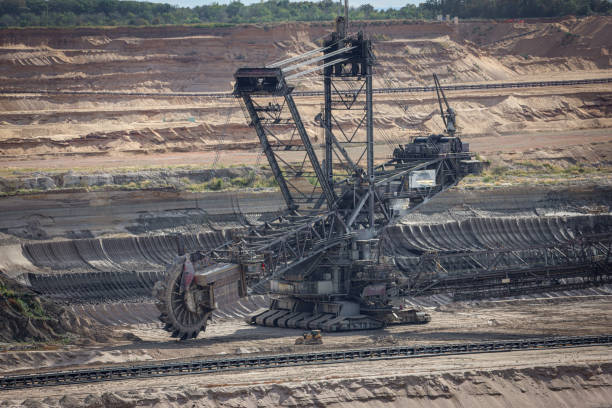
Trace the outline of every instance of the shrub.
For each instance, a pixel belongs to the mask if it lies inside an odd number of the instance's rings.
[[[222,178],[212,178],[206,185],[206,187],[210,190],[215,191],[219,191],[223,189],[224,187],[224,182]]]
[[[505,174],[509,172],[509,167],[505,166],[495,166],[490,171],[492,175],[499,176]]]

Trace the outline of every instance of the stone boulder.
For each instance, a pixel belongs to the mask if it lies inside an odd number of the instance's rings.
[[[46,190],[53,189],[57,187],[55,181],[51,177],[45,176],[38,177],[31,177],[20,180],[19,188],[21,189],[34,190],[32,189],[39,190]]]

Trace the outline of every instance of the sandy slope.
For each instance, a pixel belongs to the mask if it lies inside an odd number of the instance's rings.
[[[50,156],[88,157],[90,166],[106,166],[111,157],[132,157],[136,154],[175,154],[182,158],[185,152],[233,149],[259,151],[254,133],[247,125],[237,101],[197,97],[164,97],[39,95],[36,90],[104,90],[133,92],[230,91],[233,71],[239,66],[264,64],[315,48],[332,25],[293,23],[264,27],[253,25],[214,29],[175,27],[155,28],[2,30],[0,49],[0,88],[33,91],[29,96],[0,94],[0,157],[14,166],[45,167]],[[394,22],[353,23],[373,35],[377,59],[375,87],[431,84],[431,73],[438,72],[443,83],[594,78],[612,76],[609,38],[612,33],[611,17],[593,17],[543,22],[514,23],[474,22],[451,25],[438,23]],[[611,128],[612,84],[563,88],[527,89],[448,93],[452,104],[458,112],[460,128],[466,137],[509,135],[512,140],[525,140],[525,135],[572,130],[578,136],[585,130]],[[419,133],[441,131],[434,95],[417,93],[404,95],[376,95],[376,139],[384,145],[387,138],[398,144]],[[320,142],[323,135],[312,119],[320,110],[321,98],[298,98],[299,110],[314,142]],[[549,143],[538,143],[538,138],[529,137],[524,150],[550,147]],[[322,89],[321,81],[312,79],[296,84],[303,89]],[[355,116],[338,117],[341,123],[356,123]],[[583,144],[602,141],[585,136]],[[479,148],[499,145],[492,142]]]
[[[32,390],[3,392],[4,406],[55,406],[58,402],[63,406],[112,406],[123,407],[146,406],[238,407],[285,406],[377,407],[382,405],[393,407],[514,407],[518,406],[597,407],[609,407],[612,396],[612,367],[608,346],[555,351],[518,352],[405,360],[398,360],[261,370],[241,372],[92,384],[85,386],[66,386]]]

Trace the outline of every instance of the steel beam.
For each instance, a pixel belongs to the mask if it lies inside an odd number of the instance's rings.
[[[375,200],[374,189],[375,185],[374,162],[374,147],[373,124],[373,114],[372,101],[373,97],[372,92],[372,68],[370,59],[368,55],[366,63],[366,127],[367,171],[369,186],[369,205],[368,210],[369,228],[372,229],[375,227]]]
[[[311,143],[291,94],[287,91],[285,94],[285,100],[293,118],[299,135],[302,141],[311,164],[325,196],[329,209],[333,208],[336,199],[335,194],[329,184],[326,174],[324,174],[317,156]]]
[[[324,69],[324,106],[323,123],[325,130],[325,167],[327,178],[331,188],[334,186],[333,175],[333,154],[332,137],[333,137],[331,129],[332,125],[332,118],[331,105],[332,101],[331,94],[331,84],[332,78],[331,78],[333,67],[329,66]]]
[[[259,139],[263,150],[267,158],[275,178],[279,185],[281,192],[289,210],[293,212],[297,207],[287,185],[284,177],[276,159],[276,157],[267,137],[265,130],[255,109],[252,98],[249,94],[243,92],[240,94],[245,104],[246,108]]]

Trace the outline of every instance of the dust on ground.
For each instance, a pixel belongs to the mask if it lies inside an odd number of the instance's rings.
[[[577,349],[530,351],[361,362],[356,363],[306,366],[188,376],[169,377],[94,384],[3,392],[4,406],[72,406],[94,407],[99,406],[147,406],[238,407],[275,406],[296,407],[300,406],[363,407],[437,407],[460,406],[482,407],[497,406],[545,406],[553,404],[559,407],[609,407],[612,396],[612,364],[608,347],[590,347]]]
[[[436,407],[459,406],[539,406],[554,403],[561,407],[607,407],[612,395],[612,362],[608,347],[583,347],[568,349],[529,351],[359,362],[316,366],[303,366],[90,384],[84,386],[63,386],[41,389],[3,391],[4,406],[120,406],[192,406],[196,407],[279,406],[398,406]],[[450,303],[430,311],[433,321],[425,326],[392,326],[384,330],[343,333],[324,333],[324,346],[295,346],[294,341],[303,331],[250,326],[237,319],[222,320],[212,324],[196,341],[180,342],[168,338],[168,334],[153,324],[115,327],[140,338],[137,342],[117,342],[111,346],[45,351],[13,351],[1,353],[3,373],[10,373],[48,369],[84,368],[114,364],[145,364],[153,361],[216,358],[226,355],[260,355],[270,353],[411,344],[409,345],[495,340],[532,337],[583,334],[608,334],[612,326],[611,295],[581,295],[531,299]]]
[[[138,341],[114,340],[109,344],[86,347],[69,346],[51,352],[39,351],[35,353],[17,350],[0,354],[0,368],[5,372],[26,372],[44,369],[70,368],[151,361],[208,358],[227,356],[295,352],[307,350],[338,349],[400,345],[430,344],[438,342],[472,342],[534,337],[609,334],[612,329],[612,295],[601,295],[563,296],[555,298],[528,299],[499,302],[460,302],[425,309],[432,315],[432,321],[426,325],[406,325],[390,326],[384,329],[333,333],[324,333],[324,346],[295,346],[294,341],[304,330],[253,326],[237,318],[220,319],[208,326],[206,331],[194,340],[183,342],[171,338],[155,320],[156,312],[151,304],[151,323],[128,325],[121,323],[121,316],[114,317],[116,323],[112,326],[117,338],[132,338]]]

